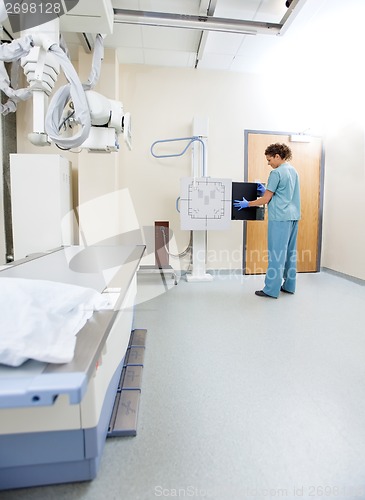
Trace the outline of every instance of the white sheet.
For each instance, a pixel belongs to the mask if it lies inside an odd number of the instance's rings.
[[[54,363],[67,363],[71,361],[74,355],[77,333],[91,316],[95,310],[106,309],[110,308],[108,297],[92,289],[50,281],[0,277],[0,363],[14,366],[18,366],[28,359],[34,359],[40,361]]]

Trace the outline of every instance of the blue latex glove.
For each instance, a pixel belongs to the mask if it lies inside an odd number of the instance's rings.
[[[259,183],[257,183],[257,193],[260,197],[263,196],[266,190],[266,189],[263,184]]]
[[[248,204],[249,202],[244,198],[241,199],[243,200],[234,200],[234,202],[233,206],[239,210],[246,208],[248,208],[249,205]]]

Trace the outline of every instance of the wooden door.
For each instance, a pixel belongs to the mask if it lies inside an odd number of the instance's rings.
[[[246,181],[251,182],[259,181],[265,184],[272,169],[268,165],[264,152],[267,146],[276,142],[288,144],[292,152],[292,158],[290,162],[297,170],[300,178],[301,204],[301,219],[299,224],[297,248],[298,254],[298,262],[297,266],[298,272],[314,272],[319,271],[319,259],[321,232],[321,202],[322,142],[320,138],[311,137],[309,142],[290,142],[290,135],[248,132],[246,136]],[[244,255],[244,274],[261,274],[266,272],[268,260],[267,239],[267,210],[265,210],[265,221],[247,221],[246,231],[246,247]]]

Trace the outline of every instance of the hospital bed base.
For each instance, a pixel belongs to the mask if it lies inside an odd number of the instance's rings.
[[[34,279],[46,279],[92,287],[102,293],[106,285],[101,264],[117,259],[121,267],[120,272],[107,285],[108,290],[118,290],[117,310],[97,311],[78,334],[74,358],[71,363],[60,365],[40,363],[31,360],[18,368],[0,370],[0,490],[90,480],[95,478],[101,458],[117,393],[120,387],[121,374],[132,352],[131,333],[137,284],[136,272],[145,247],[94,247],[86,249],[75,247],[59,250],[1,271],[1,275]],[[68,255],[77,256],[80,269],[74,270],[65,257],[66,249]],[[34,394],[40,397],[34,403]]]
[[[147,330],[143,329],[135,329],[132,333],[128,349],[126,353],[124,366],[121,375],[110,422],[108,437],[116,437],[137,436],[137,423],[142,384],[142,377]]]
[[[95,428],[58,431],[11,434],[0,436],[0,448],[7,451],[7,463],[12,465],[3,469],[0,462],[0,490],[92,480],[96,477],[105,443],[106,437],[115,437],[136,436],[137,430],[138,415],[142,384],[142,376],[147,330],[141,329],[136,329],[132,331],[127,351],[123,360],[118,367],[109,385],[98,424]],[[113,408],[111,416],[109,408]]]
[[[96,477],[110,423],[110,410],[113,406],[124,364],[124,359],[118,367],[109,385],[98,424],[93,428],[43,432],[9,434],[0,436],[0,448],[6,451],[6,464],[4,468],[0,461],[0,490],[73,482],[92,480]]]

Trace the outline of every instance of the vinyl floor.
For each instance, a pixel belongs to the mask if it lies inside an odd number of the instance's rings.
[[[0,500],[79,500],[150,500],[156,498],[209,498],[217,500],[328,498],[343,500],[365,498],[365,332],[364,324],[365,286],[328,272],[299,275],[297,294],[291,295],[282,293],[278,300],[254,296],[254,291],[262,288],[263,276],[216,275],[211,283],[188,283],[182,278],[176,287],[168,276],[164,284],[157,275],[139,275],[138,304],[136,308],[135,327],[148,329],[137,437],[108,438],[97,477],[91,482],[49,486],[0,492]]]

